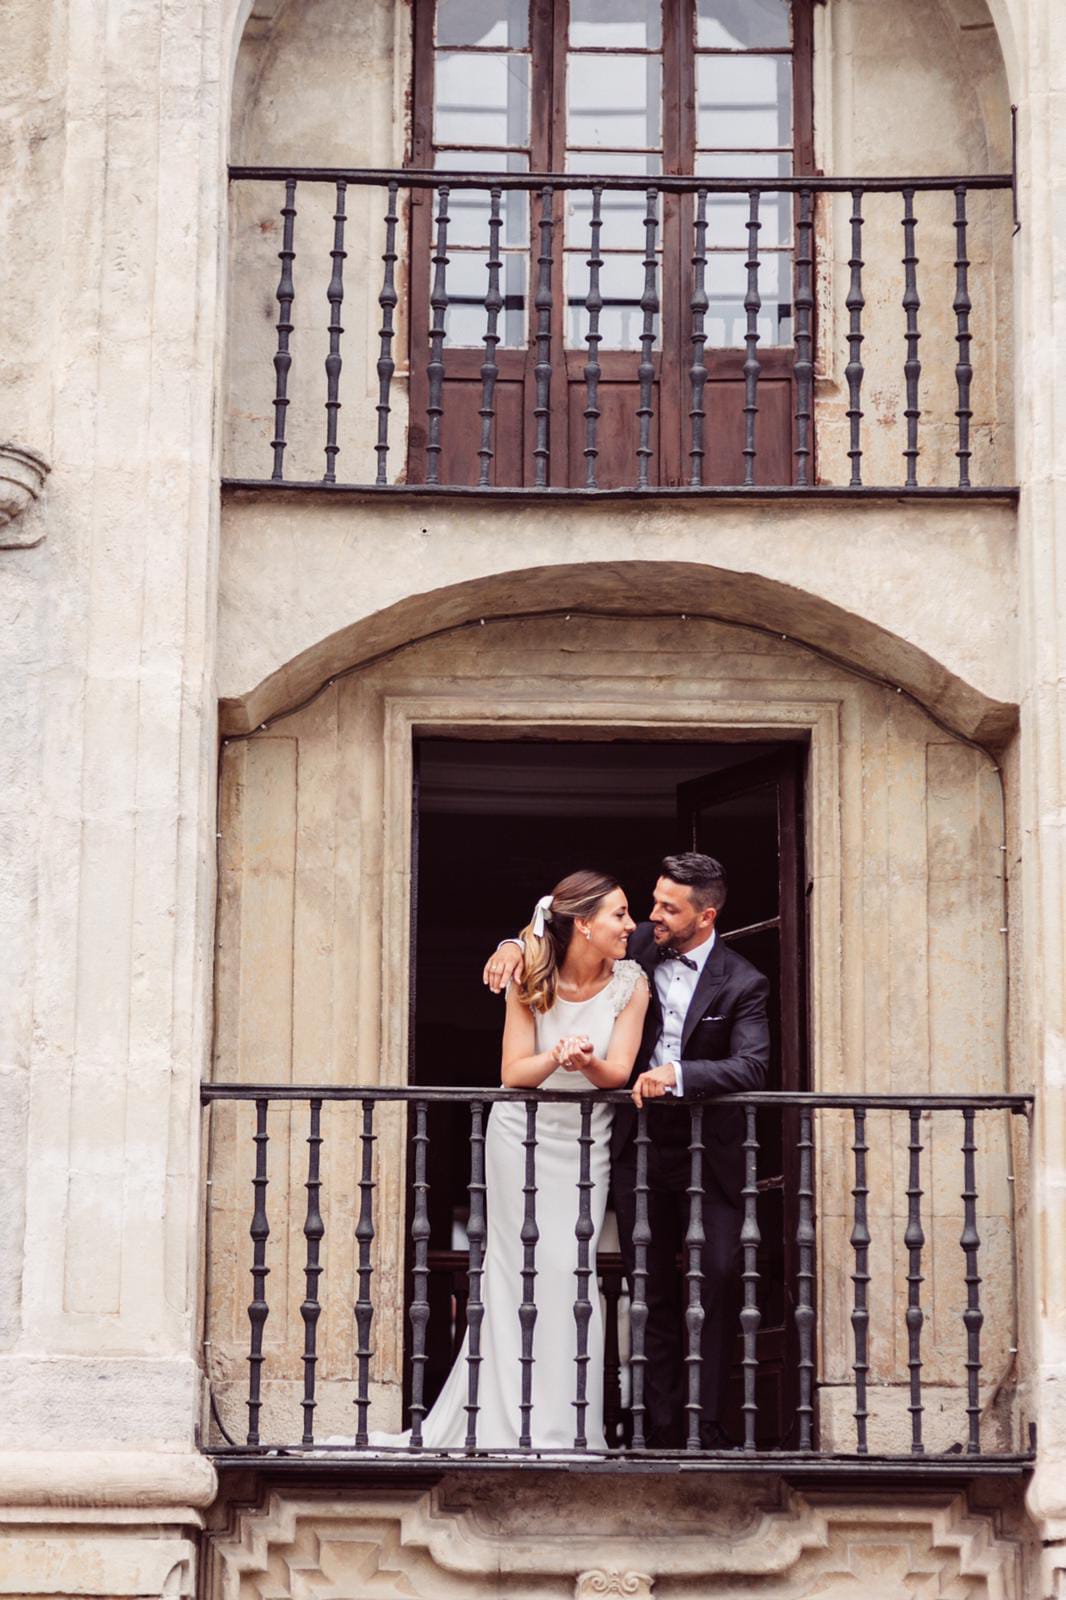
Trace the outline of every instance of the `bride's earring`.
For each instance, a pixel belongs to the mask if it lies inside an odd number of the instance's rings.
[[[591,931],[588,927],[584,931],[586,939],[589,940],[591,939]]]

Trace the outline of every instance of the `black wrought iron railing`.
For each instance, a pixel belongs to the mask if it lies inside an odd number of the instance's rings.
[[[1014,1193],[1032,1099],[1023,1095],[861,1095],[763,1093],[689,1104],[688,1224],[678,1257],[686,1377],[684,1460],[865,1466],[902,1460],[928,1471],[1018,1469],[1031,1457],[1026,1419],[1011,1413],[1007,1372],[986,1373],[983,1338],[1017,1379],[1017,1286],[1007,1286],[1015,1213],[1026,1197]],[[479,1378],[486,1238],[486,1129],[493,1103],[518,1099],[526,1108],[519,1359],[513,1377],[522,1398],[523,1434],[506,1459],[546,1459],[530,1442],[538,1379],[534,1364],[538,1265],[537,1117],[540,1106],[574,1096],[501,1090],[210,1084],[202,1092],[210,1127],[212,1204],[231,1214],[225,1240],[213,1231],[208,1244],[208,1376],[215,1383],[212,1449],[219,1459],[440,1461],[421,1433],[434,1388],[467,1337],[466,1437],[447,1457],[483,1461],[502,1454],[479,1440]],[[615,1252],[594,1260],[589,1244],[593,1105],[629,1103],[618,1093],[580,1096],[579,1176],[574,1197],[574,1372],[545,1374],[543,1381],[573,1388],[574,1455],[629,1462],[665,1454],[648,1448],[646,1392],[649,1251],[663,1248],[649,1224],[649,1149],[661,1102],[638,1113],[632,1271],[628,1283]],[[708,1446],[701,1430],[702,1199],[715,1177],[703,1155],[722,1106],[741,1108],[744,1138],[733,1440]],[[378,1343],[395,1346],[405,1326],[409,1444],[379,1444]],[[597,1285],[606,1316],[604,1373],[589,1373],[587,1329]],[[585,1423],[591,1383],[603,1381],[607,1454],[588,1448]],[[998,1290],[991,1314],[982,1296],[982,1250],[986,1233],[994,1245]],[[407,1216],[396,1209],[398,1171],[406,1165]],[[835,1352],[820,1338],[827,1317],[838,1330]],[[231,1312],[212,1321],[211,1303],[228,1295]],[[406,1303],[396,1294],[406,1248]],[[434,1191],[447,1201],[443,1239]],[[928,1394],[933,1393],[935,1428],[925,1426]],[[456,1242],[453,1218],[462,1212],[464,1239]]]
[[[250,234],[277,240],[280,272],[260,253],[249,268],[257,329],[264,299],[277,298],[274,352],[261,351],[259,398],[235,396],[242,417],[263,419],[258,439],[248,432],[231,486],[604,494],[824,493],[1012,494],[1009,483],[973,471],[978,433],[987,457],[995,427],[995,343],[1007,322],[989,276],[1010,257],[1010,175],[916,178],[661,178],[234,166],[230,173],[237,206],[251,207]],[[832,451],[820,447],[816,373],[839,358],[836,374],[847,395]],[[379,319],[373,341],[345,339],[346,294],[377,272]],[[307,446],[320,418],[319,471],[291,462],[294,423]],[[368,411],[373,381],[376,415],[343,432],[342,412]],[[349,206],[352,190],[369,193],[353,231]],[[972,254],[974,196],[982,200],[979,250]],[[974,395],[983,384],[985,416],[975,426]],[[869,441],[880,441],[868,468]]]

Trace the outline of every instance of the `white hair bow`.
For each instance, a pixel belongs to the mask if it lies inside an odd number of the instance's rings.
[[[541,897],[536,904],[532,921],[532,931],[535,937],[543,937],[546,923],[552,921],[552,896],[548,894]]]

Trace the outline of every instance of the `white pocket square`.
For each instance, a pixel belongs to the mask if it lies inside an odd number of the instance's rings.
[[[700,1020],[704,1022],[721,1022],[726,1020],[725,1014],[705,1014]]]

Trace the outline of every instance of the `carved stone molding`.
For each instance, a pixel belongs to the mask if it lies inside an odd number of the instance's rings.
[[[0,548],[26,547],[39,543],[43,535],[40,529],[27,525],[23,515],[37,500],[50,469],[49,464],[35,452],[8,442],[0,444]]]
[[[698,1581],[700,1600],[733,1600],[740,1587],[758,1584],[763,1600],[792,1600],[816,1594],[823,1600],[899,1600],[1020,1600],[1024,1536],[1009,1507],[974,1509],[963,1495],[798,1494],[748,1495],[760,1502],[753,1517],[738,1516],[735,1532],[718,1522],[726,1500],[743,1503],[723,1485],[707,1486],[712,1512],[702,1533],[683,1485],[644,1485],[646,1506],[618,1505],[622,1485],[593,1486],[576,1496],[570,1477],[555,1483],[500,1484],[486,1501],[464,1482],[426,1492],[375,1490],[293,1497],[274,1491],[257,1507],[234,1503],[228,1524],[210,1535],[205,1600],[322,1600],[343,1592],[347,1600],[376,1600],[402,1592],[416,1600],[582,1600],[614,1595],[650,1600],[654,1593],[686,1593]]]
[[[594,1597],[604,1595],[635,1596],[642,1600],[652,1595],[653,1579],[646,1574],[631,1570],[625,1571],[598,1569],[591,1569],[578,1575],[575,1585],[574,1600],[590,1600]]]

